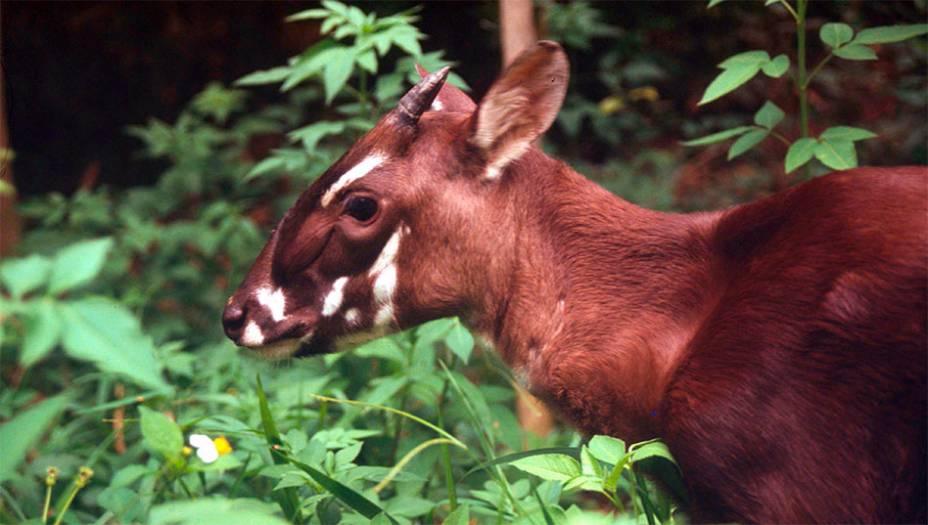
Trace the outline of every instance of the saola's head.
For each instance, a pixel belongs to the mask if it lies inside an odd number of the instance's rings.
[[[423,77],[380,122],[304,192],[279,223],[238,290],[229,298],[223,317],[224,330],[232,340],[272,358],[332,351],[336,340],[353,334],[391,330],[450,314],[467,315],[470,310],[484,307],[486,288],[505,262],[494,251],[506,238],[505,172],[552,123],[563,99],[568,77],[568,64],[562,49],[553,42],[539,42],[516,60],[493,85],[479,105],[461,91],[445,83],[447,68]]]

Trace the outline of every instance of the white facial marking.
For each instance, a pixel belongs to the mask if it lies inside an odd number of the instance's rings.
[[[350,308],[344,313],[345,322],[350,325],[354,325],[360,321],[360,311],[356,308]]]
[[[393,320],[394,316],[393,307],[392,303],[387,303],[380,308],[376,313],[374,321],[375,325],[380,326],[384,326],[390,324]]]
[[[257,295],[257,299],[260,304],[268,309],[274,321],[278,322],[283,319],[286,305],[286,300],[281,289],[278,288],[272,292],[269,288],[265,287],[258,290]]]
[[[240,342],[243,346],[252,347],[261,346],[264,342],[264,334],[258,325],[253,321],[249,321],[245,328]]]
[[[372,170],[381,164],[385,159],[379,154],[372,154],[365,158],[359,163],[346,172],[334,183],[329,188],[323,196],[321,200],[322,207],[327,207],[341,189],[353,182],[365,176]]]
[[[379,304],[383,304],[392,302],[393,295],[395,291],[397,282],[397,273],[396,266],[391,264],[378,275],[373,285],[373,289],[375,301]]]
[[[336,312],[341,306],[343,299],[343,290],[348,280],[348,277],[340,277],[333,282],[332,289],[325,297],[323,306],[322,315],[326,317],[330,316]]]
[[[431,110],[438,111],[439,111],[443,110],[443,106],[441,102],[436,98],[432,103],[431,106]]]
[[[385,245],[378,257],[372,265],[368,273],[370,277],[375,276],[394,263],[399,247],[401,232],[399,228],[391,236]]]

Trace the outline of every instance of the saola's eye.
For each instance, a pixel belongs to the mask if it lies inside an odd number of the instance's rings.
[[[349,198],[345,204],[344,213],[361,222],[367,222],[377,213],[378,205],[374,199],[362,196],[354,196]]]

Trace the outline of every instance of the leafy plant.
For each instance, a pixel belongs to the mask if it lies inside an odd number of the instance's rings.
[[[792,140],[775,129],[785,118],[783,111],[768,100],[755,114],[754,124],[732,128],[684,142],[688,146],[708,145],[736,138],[729,149],[728,156],[730,160],[748,151],[769,137],[774,137],[789,147],[783,165],[787,174],[807,164],[813,157],[829,168],[837,170],[849,169],[858,165],[855,142],[875,137],[874,133],[860,128],[844,126],[829,127],[816,137],[810,135],[810,117],[808,95],[809,86],[825,65],[835,57],[855,61],[874,60],[878,57],[872,45],[896,43],[928,33],[928,24],[899,25],[868,28],[856,32],[848,24],[831,22],[820,26],[819,37],[828,52],[811,70],[807,70],[807,32],[806,28],[808,0],[797,0],[793,5],[787,0],[765,0],[765,6],[780,6],[793,18],[797,29],[795,68],[792,78],[798,99],[800,135]],[[709,85],[698,104],[703,105],[727,95],[763,72],[768,77],[779,78],[792,68],[790,58],[782,54],[772,58],[764,50],[753,50],[734,55],[717,65],[723,70]],[[713,7],[725,0],[710,0],[708,6]]]

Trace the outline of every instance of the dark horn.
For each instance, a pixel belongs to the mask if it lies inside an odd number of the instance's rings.
[[[408,91],[400,100],[397,108],[397,112],[404,122],[414,125],[425,111],[430,107],[448,76],[450,68],[446,66],[439,70],[426,76],[415,86]]]

